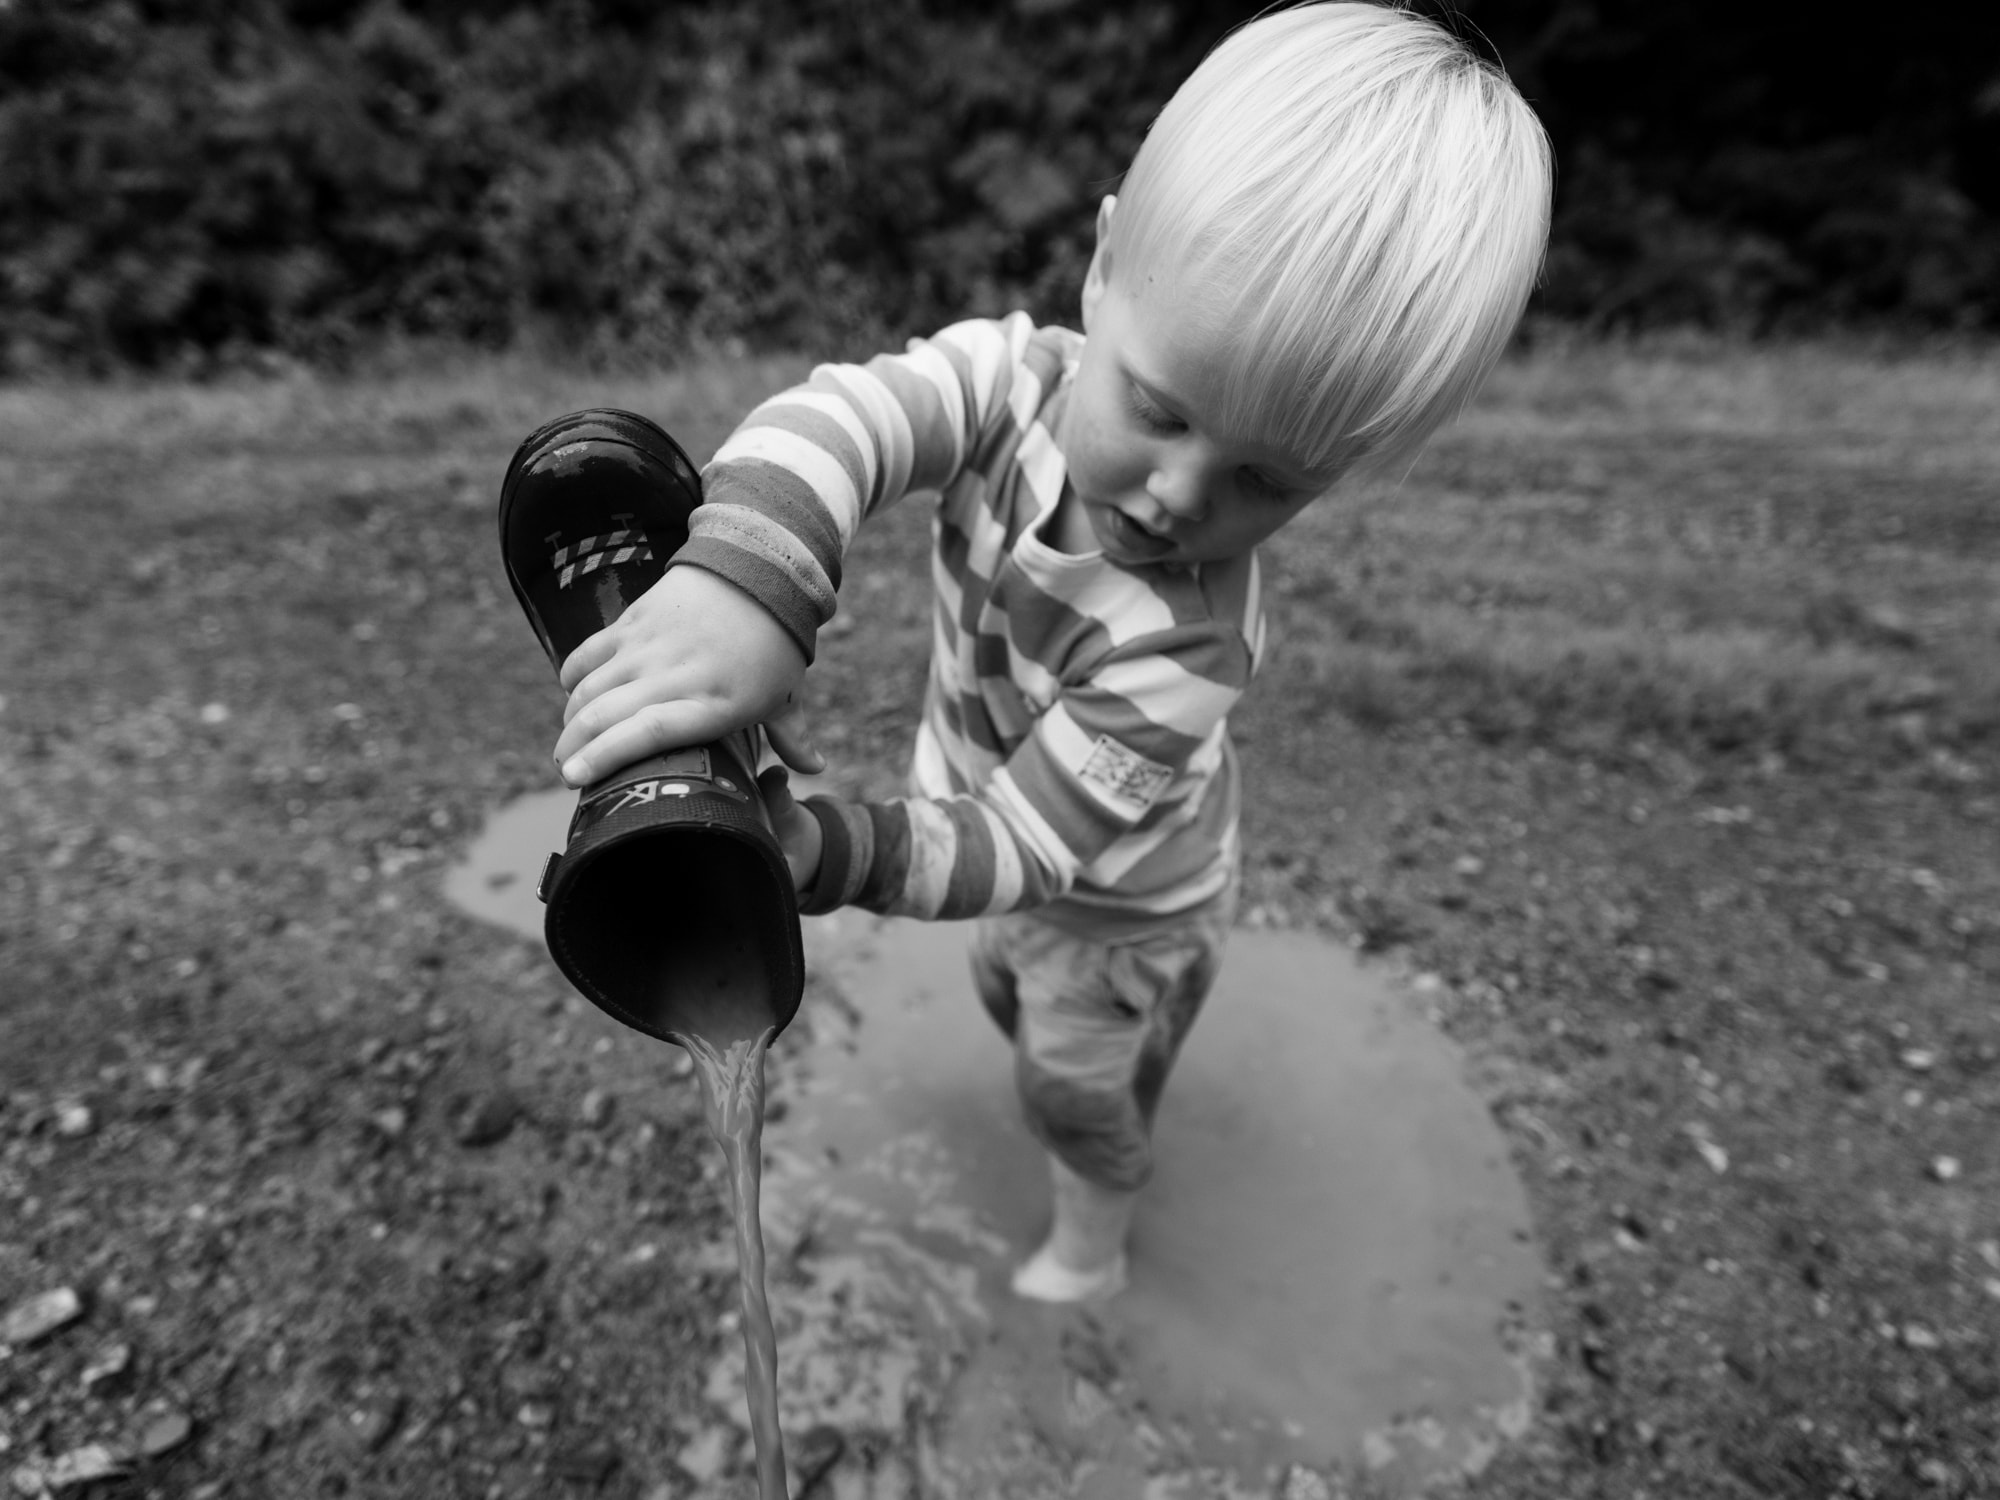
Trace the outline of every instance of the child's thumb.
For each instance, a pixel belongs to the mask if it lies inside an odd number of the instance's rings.
[[[758,775],[758,786],[770,817],[773,823],[797,806],[789,788],[788,771],[784,765],[772,765]]]
[[[778,714],[764,724],[765,733],[772,749],[785,764],[807,775],[818,774],[826,769],[825,758],[815,745],[801,705],[793,694]]]

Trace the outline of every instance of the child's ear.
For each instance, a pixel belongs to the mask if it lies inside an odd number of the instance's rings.
[[[1110,228],[1116,201],[1114,196],[1108,195],[1101,200],[1096,220],[1096,243],[1082,291],[1082,312],[1086,333],[1107,287],[1111,271]]]

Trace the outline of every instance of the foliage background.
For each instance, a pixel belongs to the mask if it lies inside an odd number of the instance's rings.
[[[979,310],[1068,315],[1090,243],[1091,217],[1165,96],[1215,39],[1258,7],[1226,0],[542,0],[505,6],[462,0],[0,0],[0,370],[129,364],[199,367],[266,348],[327,360],[390,335],[659,355],[736,343],[848,353]],[[1536,319],[1606,329],[1683,323],[1767,333],[1861,323],[1913,328],[1990,328],[2000,321],[2000,10],[1957,0],[1912,0],[1858,34],[1798,0],[1419,0],[1504,60],[1549,124],[1561,166],[1557,227]]]

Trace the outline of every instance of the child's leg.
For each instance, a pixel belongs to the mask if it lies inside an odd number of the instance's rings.
[[[1048,1238],[1013,1274],[1010,1287],[1018,1295],[1036,1300],[1063,1303],[1096,1300],[1116,1294],[1125,1286],[1127,1261],[1125,1246],[1138,1193],[1102,1187],[1073,1172],[1051,1152],[1052,1220]]]
[[[969,953],[975,992],[989,1016],[1011,1042],[1017,1037],[1019,1005],[1017,980],[1008,956],[1008,931],[1012,923],[1008,917],[981,919],[975,923]]]
[[[1164,1079],[1215,974],[1234,902],[1224,900],[1150,932],[1108,943],[1083,938],[1028,915],[982,924],[972,966],[982,999],[1015,1040],[1017,1085],[1028,1125],[1050,1153],[1053,1219],[1047,1240],[1016,1272],[1013,1287],[1021,1295],[1052,1301],[1076,1301],[1111,1295],[1124,1285],[1126,1242],[1138,1191],[1152,1171],[1150,1125]]]

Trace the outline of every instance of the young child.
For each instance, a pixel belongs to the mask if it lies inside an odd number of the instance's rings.
[[[822,625],[834,614],[843,555],[862,521],[913,491],[934,498],[934,654],[906,799],[793,803],[777,767],[764,782],[807,912],[847,905],[932,919],[979,918],[971,960],[979,997],[1013,1042],[1023,1112],[1050,1159],[1054,1219],[1047,1239],[1013,1274],[1017,1294],[1055,1302],[1097,1299],[1123,1286],[1133,1198],[1151,1171],[1150,1126],[1166,1075],[1215,975],[1234,909],[1239,867],[1238,774],[1226,717],[1256,672],[1264,641],[1256,547],[1357,473],[1399,473],[1434,430],[1464,407],[1502,352],[1540,269],[1553,171],[1539,122],[1506,78],[1429,20],[1378,4],[1329,2],[1267,13],[1221,43],[1160,113],[1120,190],[1100,206],[1079,334],[1014,316],[960,323],[863,366],[830,365],[754,410],[713,459],[687,544],[663,579],[562,667],[571,701],[556,753],[566,781],[582,786],[638,757],[761,721],[793,770],[819,771],[796,695]]]

